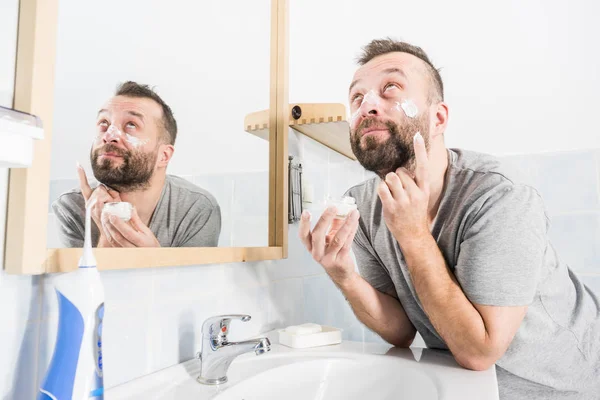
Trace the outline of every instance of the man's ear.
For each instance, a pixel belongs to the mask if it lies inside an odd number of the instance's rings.
[[[168,164],[173,156],[175,150],[173,145],[169,144],[161,144],[159,146],[157,162],[157,166],[160,167],[165,168],[169,165]]]
[[[430,138],[432,139],[438,136],[443,135],[446,129],[448,122],[449,114],[449,110],[447,104],[443,102],[441,102],[436,105],[434,110],[433,129],[430,134]]]

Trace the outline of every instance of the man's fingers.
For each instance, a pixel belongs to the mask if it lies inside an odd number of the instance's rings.
[[[121,202],[120,195],[121,194],[117,191],[105,185],[103,185],[103,186],[113,202]]]
[[[329,255],[331,252],[334,256],[338,253],[347,242],[353,231],[355,231],[358,225],[359,214],[357,210],[353,210],[348,216],[343,224],[332,239],[326,251]]]
[[[311,215],[308,210],[304,210],[302,214],[299,226],[299,230],[298,235],[301,241],[305,246],[309,252],[313,250],[312,249],[310,226]]]
[[[378,186],[377,191],[380,198],[384,207],[393,202],[393,198],[389,188],[385,181],[382,181]]]
[[[122,220],[118,217],[112,214],[109,218],[110,225],[114,227],[123,238],[134,245],[138,245],[140,233],[127,223]]]
[[[402,182],[398,176],[395,172],[389,172],[385,177],[384,181],[387,185],[392,196],[395,200],[399,200],[406,195],[404,187]]]
[[[354,229],[352,230],[350,235],[346,241],[346,242],[338,254],[338,257],[342,257],[347,255],[350,251],[351,250],[353,241],[358,229],[358,221]]]
[[[81,190],[85,200],[87,201],[91,195],[93,190],[92,189],[89,184],[87,178],[85,171],[82,166],[78,163],[77,166],[77,171],[79,179],[80,187]]]
[[[407,169],[403,167],[396,169],[396,174],[399,178],[406,193],[407,192],[408,192],[416,188],[417,188],[417,186],[413,178],[409,173]]]
[[[328,229],[337,212],[336,207],[328,207],[325,211],[321,216],[315,226],[312,232],[311,239],[312,247],[311,251],[314,259],[320,261],[324,254],[325,248],[325,237]]]
[[[101,225],[100,229],[101,228],[106,239],[109,243],[113,243],[113,240],[111,236],[107,226],[109,222],[108,220],[108,216],[106,213],[102,213],[100,217]]]
[[[146,233],[152,233],[150,229],[142,222],[140,217],[139,216],[135,207],[132,208],[130,223],[133,228],[134,229],[138,232]]]
[[[415,169],[416,177],[415,179],[418,186],[423,190],[428,189],[429,183],[429,170],[427,150],[425,144],[424,140],[421,134],[417,132],[414,137],[414,146],[416,161],[416,171]]]
[[[105,226],[111,238],[110,242],[118,245],[121,247],[135,247],[130,241],[125,238],[115,226],[117,221],[116,220],[114,225],[110,217],[105,225]],[[119,220],[118,222],[124,222]]]
[[[95,203],[91,210],[92,212],[92,216],[101,219],[104,204],[111,201],[111,197],[108,194],[106,190],[103,186],[98,186],[95,190],[94,189],[90,198],[94,198],[96,202]]]

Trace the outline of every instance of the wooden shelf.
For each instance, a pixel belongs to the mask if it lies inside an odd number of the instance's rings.
[[[355,161],[356,159],[351,149],[349,138],[349,125],[346,119],[346,110],[344,104],[332,103],[298,103],[294,104],[290,104],[288,115],[290,127],[341,154]],[[269,135],[269,113],[267,109],[249,114],[245,117],[244,124],[244,129],[248,132],[268,141]]]

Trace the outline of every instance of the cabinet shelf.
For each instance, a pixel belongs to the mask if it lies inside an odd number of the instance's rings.
[[[351,149],[349,137],[349,125],[346,119],[346,110],[344,104],[332,103],[299,103],[295,104],[290,104],[288,114],[289,126],[295,130],[307,136],[337,152],[355,161],[356,159]],[[268,141],[269,137],[269,110],[263,110],[246,115],[244,122],[244,127],[245,131]]]

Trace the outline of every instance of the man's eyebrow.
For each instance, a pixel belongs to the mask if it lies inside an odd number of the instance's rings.
[[[356,80],[354,80],[351,84],[349,88],[349,93],[351,92],[353,88],[360,80],[358,79]]]
[[[127,111],[127,113],[134,116],[140,118],[143,122],[144,120],[144,115],[138,112],[132,111]]]
[[[382,72],[385,74],[394,74],[394,73],[402,75],[406,80],[407,78],[406,73],[402,70],[398,68],[392,68],[394,67],[386,69]],[[355,85],[359,83],[360,79],[357,79],[352,82],[349,88],[349,92],[351,92]]]
[[[396,73],[401,75],[405,78],[407,78],[407,77],[404,71],[398,68],[389,68],[383,71],[383,72],[387,74],[392,74]]]
[[[100,109],[97,115],[99,116],[100,114],[104,113],[108,113],[108,110],[104,109]]]

